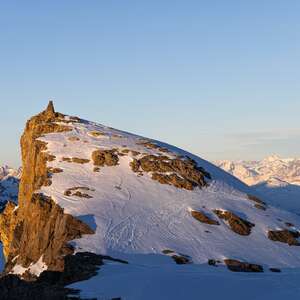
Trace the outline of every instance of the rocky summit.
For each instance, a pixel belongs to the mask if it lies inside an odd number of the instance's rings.
[[[172,276],[172,282],[183,281],[195,287],[194,273],[203,277],[203,273],[214,274],[225,282],[232,272],[262,273],[277,270],[300,267],[300,221],[297,215],[274,207],[236,178],[210,163],[192,154],[171,145],[56,112],[51,101],[46,110],[28,120],[21,139],[22,171],[19,188],[18,203],[9,200],[0,216],[0,237],[3,247],[5,265],[0,283],[0,299],[36,299],[43,297],[47,299],[90,298],[109,299],[155,299],[155,289],[151,289],[151,298],[134,292],[133,284],[139,284],[142,291],[150,290],[144,285],[152,278],[158,282]],[[166,284],[165,298],[184,299],[176,291],[176,287]],[[195,299],[188,289],[184,294],[187,299]],[[108,287],[107,280],[113,281],[114,290]]]

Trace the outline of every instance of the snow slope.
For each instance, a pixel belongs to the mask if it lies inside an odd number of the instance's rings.
[[[187,155],[196,160],[198,164],[211,174],[212,180],[207,188],[190,191],[155,182],[147,173],[140,177],[130,169],[129,163],[134,159],[131,153],[121,157],[118,166],[102,167],[99,173],[93,171],[92,161],[85,164],[70,163],[63,160],[64,157],[91,159],[93,151],[99,149],[126,148],[143,153],[158,154],[159,150],[147,148],[140,144],[141,137],[113,129],[94,123],[85,121],[80,123],[67,123],[74,129],[69,132],[47,134],[40,140],[47,142],[48,151],[57,158],[48,167],[61,168],[64,172],[53,175],[51,186],[41,188],[42,192],[52,197],[65,211],[83,220],[96,230],[95,235],[87,235],[73,242],[78,251],[87,251],[104,254],[119,253],[133,253],[137,254],[160,253],[166,249],[189,255],[194,263],[206,263],[209,258],[218,259],[222,261],[226,258],[231,258],[279,267],[300,267],[300,253],[298,247],[291,247],[285,244],[271,241],[267,238],[267,230],[285,228],[284,222],[290,222],[300,229],[300,222],[296,215],[270,207],[265,211],[254,208],[252,202],[248,200],[246,194],[250,189],[233,177],[205,161],[184,151],[168,145],[157,142],[159,146],[167,147],[171,152],[166,154],[172,157],[179,155]],[[222,220],[220,226],[213,226],[201,223],[191,217],[190,209],[203,211],[214,218],[213,209],[229,210],[255,224],[251,234],[247,237],[236,234]],[[64,192],[73,187],[88,187],[91,199],[83,199],[76,196],[66,196]],[[103,133],[96,137],[90,133],[96,131]]]
[[[294,212],[300,213],[300,159],[294,158],[282,158],[277,155],[272,155],[260,161],[237,161],[237,162],[225,160],[215,162],[216,165],[238,178],[242,181],[251,186],[253,190],[257,191],[261,195],[263,195],[266,201],[278,207]]]
[[[95,297],[99,300],[116,298],[120,297],[125,300],[140,299],[146,300],[161,299],[168,299],[177,300],[187,299],[191,300],[208,299],[217,300],[222,299],[241,300],[281,300],[285,299],[296,300],[300,298],[299,280],[300,272],[300,268],[285,270],[281,273],[273,273],[269,272],[256,274],[246,273],[232,273],[228,271],[223,267],[212,267],[207,265],[176,265],[165,259],[148,255],[128,265],[124,265],[116,263],[106,262],[97,276],[89,280],[74,284],[69,287],[81,290],[81,296],[90,299]]]

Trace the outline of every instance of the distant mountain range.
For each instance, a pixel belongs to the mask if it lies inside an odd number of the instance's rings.
[[[276,206],[281,207],[294,212],[300,213],[300,158],[282,158],[277,155],[272,155],[260,161],[235,161],[237,162],[226,160],[216,161],[215,164],[241,180],[248,185],[253,187],[258,193],[265,197],[266,201]]]
[[[0,211],[2,208],[8,200],[15,202],[17,201],[18,193],[19,180],[21,175],[21,169],[16,170],[7,166],[4,166],[0,167]]]

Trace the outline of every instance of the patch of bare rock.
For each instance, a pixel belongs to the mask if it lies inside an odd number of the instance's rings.
[[[216,265],[223,263],[219,260],[211,259],[208,260],[208,265],[213,266],[218,266]]]
[[[119,161],[119,158],[117,153],[117,149],[112,149],[110,150],[95,150],[92,154],[92,159],[95,167],[96,166],[100,167],[109,166],[117,166]]]
[[[64,193],[64,195],[69,196],[76,196],[82,198],[93,198],[89,194],[81,192],[83,191],[81,190],[86,191],[93,191],[95,190],[88,188],[90,187],[75,187],[67,189]]]
[[[67,139],[72,142],[78,141],[81,139],[76,136],[71,136]]]
[[[281,273],[281,269],[277,268],[269,268],[270,271],[274,273]]]
[[[300,237],[300,233],[298,231],[294,231],[285,229],[281,230],[274,230],[268,231],[268,238],[273,241],[277,241],[283,243],[285,243],[291,246],[300,246],[300,242],[296,239]]]
[[[224,220],[227,221],[231,229],[231,230],[240,235],[241,235],[245,236],[250,235],[252,227],[256,225],[240,217],[233,213],[233,212],[220,210],[216,209],[214,212],[219,218]]]
[[[71,163],[85,164],[90,162],[90,160],[88,159],[73,157],[72,158],[68,157],[63,157],[62,160],[63,161]]]
[[[203,223],[211,225],[219,225],[221,224],[217,221],[211,218],[206,214],[200,211],[198,211],[192,210],[191,213],[192,217],[201,222],[202,223]]]
[[[105,135],[105,133],[98,131],[90,131],[89,134],[90,135],[94,137],[106,136]]]
[[[120,152],[123,154],[128,154],[130,153],[134,156],[138,156],[136,155],[142,154],[138,151],[137,151],[129,149],[125,148],[127,149],[124,149]]]
[[[254,201],[254,207],[261,210],[266,210],[267,208],[267,204],[259,198],[256,196],[248,194],[247,196],[248,200],[252,201],[253,203]]]
[[[174,260],[176,264],[180,265],[187,264],[191,264],[192,262],[190,256],[184,254],[173,252],[175,251],[168,249],[166,249],[162,251],[162,253],[169,256]]]
[[[128,262],[107,256],[99,255],[87,252],[81,252],[74,255],[69,255],[65,256],[64,261],[65,268],[62,272],[56,271],[44,271],[40,276],[33,281],[26,281],[21,279],[17,276],[12,274],[4,276],[0,278],[0,299],[18,300],[22,299],[23,300],[68,300],[75,299],[80,300],[79,291],[64,287],[66,286],[79,281],[87,280],[96,275],[100,267],[104,264],[104,260],[112,261],[120,263],[127,264]]]
[[[177,158],[173,159],[163,155],[146,155],[139,159],[134,159],[130,164],[132,171],[137,173],[146,172],[152,174],[152,179],[162,184],[166,184],[175,186],[175,187],[189,190],[193,190],[196,186],[201,188],[207,186],[206,178],[210,178],[210,175],[202,168],[197,166],[197,164],[194,160],[190,159],[179,159]]]
[[[155,143],[148,140],[140,140],[142,141],[136,144],[141,145],[147,148],[148,149],[153,149],[158,150],[165,153],[169,153],[170,151],[170,150],[164,147],[162,147],[156,144]]]
[[[227,267],[230,271],[237,272],[262,272],[264,271],[262,266],[257,264],[254,264],[233,259],[225,259],[224,262]]]

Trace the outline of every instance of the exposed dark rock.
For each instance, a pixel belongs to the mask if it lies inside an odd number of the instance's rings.
[[[143,141],[142,141],[136,144],[141,145],[149,149],[158,149],[161,147],[152,142],[147,140]]]
[[[282,271],[278,268],[269,268],[269,270],[272,272],[279,273]]]
[[[179,253],[175,253],[174,251],[169,249],[164,249],[166,250],[162,250],[162,253],[171,257],[175,262],[175,263],[180,265],[185,264],[190,264],[191,262],[190,257],[187,255]]]
[[[47,170],[48,172],[53,174],[58,173],[62,173],[63,171],[63,169],[59,168],[54,168],[51,167],[47,168]]]
[[[75,163],[82,164],[88,163],[91,161],[88,159],[74,157],[70,158],[71,157],[63,157],[62,160],[63,161],[71,163]]]
[[[267,204],[259,198],[256,196],[248,194],[247,196],[249,200],[255,203],[254,206],[256,208],[262,210],[266,210],[267,208]]]
[[[17,216],[16,204],[12,202],[8,201],[4,210],[0,215],[0,239],[2,242],[4,247],[3,248],[3,252],[5,257],[7,257],[9,253],[9,245],[13,239],[14,230],[17,224],[16,216]]]
[[[29,281],[21,280],[17,275],[7,275],[0,278],[0,299],[15,300],[39,300],[41,299],[50,300],[81,299],[78,295],[79,291],[68,289],[64,286],[80,281],[87,280],[96,275],[99,268],[103,264],[103,260],[109,260],[127,264],[126,261],[115,259],[108,256],[104,256],[86,252],[82,253],[77,253],[74,255],[67,255],[64,259],[64,265],[65,267],[63,272],[55,271],[45,271],[34,281]]]
[[[166,156],[160,155],[146,155],[139,159],[135,159],[129,164],[134,172],[152,172],[152,179],[158,181],[162,184],[167,184],[172,185],[179,188],[183,188],[188,190],[192,190],[196,187],[202,187],[207,186],[207,181],[206,183],[205,177],[210,178],[210,175],[202,168],[197,166],[196,162],[190,159],[172,159]]]
[[[217,262],[215,261],[217,260],[211,259],[208,260],[208,265],[215,266],[216,266]]]
[[[91,161],[89,159],[85,159],[81,158],[73,157],[72,160],[73,163],[83,164],[88,163]]]
[[[262,205],[266,206],[267,204],[259,198],[256,196],[248,194],[248,196],[247,194],[248,199],[261,205]]]
[[[72,158],[67,157],[63,157],[62,160],[63,161],[65,161],[71,163],[72,162]]]
[[[217,267],[217,265],[223,263],[219,260],[211,259],[208,260],[208,265],[215,266]]]
[[[98,131],[90,131],[89,134],[95,137],[104,136],[106,135],[102,132]]]
[[[219,225],[219,222],[210,218],[205,214],[203,212],[199,211],[192,210],[191,213],[192,216],[197,220],[203,223],[205,223],[211,225]]]
[[[266,210],[266,206],[264,205],[262,205],[257,203],[253,206],[258,209],[266,211],[264,210]]]
[[[71,136],[67,139],[70,141],[74,142],[75,141],[79,141],[80,139],[76,136]]]
[[[280,242],[285,243],[291,246],[300,246],[300,242],[296,239],[300,237],[300,233],[298,232],[285,229],[281,230],[268,231],[268,238],[273,241],[276,241]]]
[[[131,154],[134,156],[136,156],[140,154],[140,152],[139,151],[131,150]]]
[[[119,159],[117,153],[116,155],[117,150],[115,149],[111,149],[113,150],[97,150],[92,153],[92,159],[94,163],[95,166],[103,167],[106,166],[114,166],[118,165]]]
[[[45,111],[45,115],[46,113],[47,117],[51,117],[50,118],[54,116],[55,116],[55,111],[53,101],[49,101],[48,105]]]
[[[153,173],[151,178],[154,180],[155,180],[162,184],[166,184],[175,186],[175,187],[189,190],[193,190],[193,184],[189,181],[182,178],[177,175],[178,174],[173,173],[169,175],[162,174],[158,173]]]
[[[214,209],[214,213],[221,219],[223,219],[227,221],[231,229],[231,230],[240,235],[246,236],[250,234],[251,233],[251,229],[256,225],[254,224],[241,218],[235,214],[229,211],[215,210]]]
[[[263,268],[261,265],[249,263],[247,262],[242,262],[237,260],[231,259],[225,259],[224,262],[229,270],[235,272],[263,272]]]
[[[67,189],[64,193],[64,195],[69,196],[75,196],[83,198],[91,198],[93,197],[88,194],[84,193],[83,193],[79,190],[90,191],[94,191],[94,190],[87,187],[75,187]]]
[[[133,159],[133,160],[134,161],[130,162],[130,166],[133,172],[139,172],[140,166],[140,164],[138,160],[137,159]]]
[[[176,264],[181,265],[186,264],[190,264],[191,262],[189,257],[184,255],[174,254],[176,255],[173,255],[171,256],[173,260],[174,260]]]

